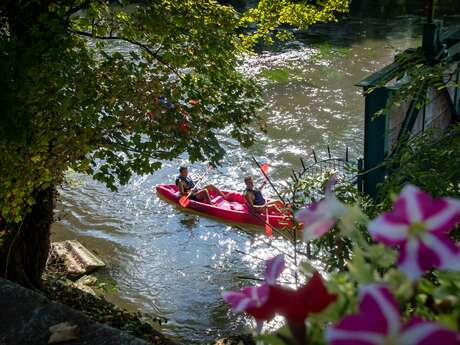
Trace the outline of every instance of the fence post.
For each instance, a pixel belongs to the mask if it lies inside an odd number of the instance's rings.
[[[306,167],[304,162],[302,158],[300,158],[301,164],[303,168],[303,172],[307,171],[306,170]]]
[[[363,176],[361,175],[363,171],[363,160],[364,159],[360,158],[358,160],[358,169],[357,184],[358,190],[359,192],[363,192]]]

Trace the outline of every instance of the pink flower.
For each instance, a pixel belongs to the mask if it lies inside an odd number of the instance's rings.
[[[313,203],[296,213],[296,219],[303,224],[303,240],[306,241],[312,240],[320,237],[327,233],[336,224],[338,220],[346,211],[345,205],[339,201],[333,192],[332,189],[336,182],[336,175],[331,175],[327,184],[325,191],[325,196],[321,201]]]
[[[453,228],[460,219],[460,201],[450,198],[443,198],[433,199],[426,193],[414,186],[406,185],[393,205],[393,210],[381,215],[369,223],[368,228],[373,239],[389,246],[399,246],[401,251],[398,261],[399,269],[412,279],[417,279],[426,271],[432,268],[436,268],[456,271],[460,270],[460,247],[453,242],[448,236],[449,231]]]
[[[359,313],[347,316],[336,325],[329,327],[326,331],[326,339],[328,344],[333,345],[428,345],[432,344],[453,345],[457,344],[458,336],[456,333],[433,322],[425,321],[417,317],[412,318],[409,322],[403,324],[400,315],[397,303],[386,286],[376,284],[362,288],[360,294]]]
[[[264,321],[270,321],[277,314],[283,315],[291,325],[300,325],[304,328],[304,321],[310,313],[316,313],[320,312],[336,299],[335,295],[329,294],[323,283],[321,276],[316,272],[307,284],[304,285],[297,290],[286,288],[276,284],[276,280],[284,268],[284,258],[280,255],[268,260],[265,275],[265,282],[259,286],[242,288],[239,292],[223,292],[223,299],[229,304],[234,312],[239,312],[244,311],[255,318],[257,323],[257,330],[260,331]]]
[[[223,292],[223,297],[226,302],[230,304],[231,308],[235,313],[252,310],[257,312],[253,315],[257,321],[257,328],[260,330],[264,321],[271,320],[275,315],[276,311],[271,307],[266,305],[269,295],[270,285],[274,285],[279,276],[284,269],[285,262],[283,254],[266,261],[266,268],[264,276],[264,283],[259,286],[245,287],[237,292]]]

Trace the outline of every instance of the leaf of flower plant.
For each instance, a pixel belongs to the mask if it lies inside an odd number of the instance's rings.
[[[370,248],[366,251],[366,256],[377,266],[383,268],[389,268],[390,266],[395,264],[397,257],[398,253],[394,250],[386,247],[382,244],[377,244],[368,247]]]
[[[301,273],[306,276],[310,277],[316,269],[307,261],[302,261],[299,268],[300,273]]]
[[[351,276],[357,282],[361,284],[367,284],[373,282],[375,279],[374,271],[370,264],[366,262],[362,251],[357,247],[354,248],[352,260],[348,264],[349,271]]]
[[[384,276],[384,280],[389,286],[391,290],[395,295],[398,300],[409,300],[413,293],[413,285],[406,275],[397,269],[391,268]]]

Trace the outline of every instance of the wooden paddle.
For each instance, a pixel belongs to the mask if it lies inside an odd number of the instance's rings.
[[[259,164],[257,160],[256,160],[254,156],[252,156],[253,161],[254,161],[259,168],[263,174],[266,180],[271,186],[277,195],[280,200],[285,204],[284,198],[281,195],[273,184],[272,182],[265,171],[262,166],[263,165],[267,171],[268,173],[268,163]]]
[[[189,205],[190,201],[190,197],[194,191],[197,187],[197,186],[203,179],[212,168],[212,166],[213,165],[209,164],[207,169],[204,173],[197,181],[195,185],[189,193],[185,196],[181,196],[179,199],[179,203],[182,207],[186,208]]]
[[[270,225],[269,225],[268,208],[267,206],[266,211],[266,221],[264,227],[265,232],[267,236],[271,237],[272,235],[272,229]]]

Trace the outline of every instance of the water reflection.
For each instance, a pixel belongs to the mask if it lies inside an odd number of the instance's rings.
[[[281,252],[292,255],[292,246],[280,237],[268,241],[265,236],[236,228],[205,218],[182,213],[175,207],[159,199],[153,192],[156,184],[174,180],[178,166],[187,162],[185,158],[164,162],[163,168],[154,174],[133,178],[129,185],[120,188],[119,193],[112,193],[86,176],[74,175],[70,177],[71,183],[62,190],[57,214],[62,219],[53,226],[53,240],[77,238],[85,245],[96,251],[108,265],[107,271],[118,284],[118,293],[110,296],[115,302],[133,310],[138,309],[148,313],[159,314],[170,319],[165,329],[168,334],[187,343],[204,343],[221,335],[250,330],[253,322],[244,316],[231,314],[221,298],[221,291],[235,289],[252,282],[247,278],[261,278],[263,270],[263,260]],[[266,92],[266,106],[264,113],[268,130],[250,150],[243,149],[223,132],[218,136],[228,151],[223,166],[210,172],[207,181],[226,189],[240,190],[244,189],[243,176],[251,172],[256,178],[256,184],[262,181],[250,158],[251,153],[271,164],[274,182],[279,185],[290,173],[292,168],[300,167],[299,156],[303,156],[307,161],[312,148],[325,155],[325,146],[330,145],[333,153],[344,155],[346,145],[351,148],[351,156],[355,158],[361,154],[363,119],[363,99],[358,88],[353,84],[391,61],[395,53],[419,43],[420,22],[417,18],[388,21],[369,20],[352,20],[332,26],[319,26],[307,34],[298,34],[303,38],[272,51],[246,58],[243,68],[244,72],[258,77]],[[282,281],[293,282],[292,270],[287,269],[282,277]],[[190,166],[192,174],[199,175],[204,168],[199,164]],[[292,268],[292,258],[288,257],[288,263]]]

